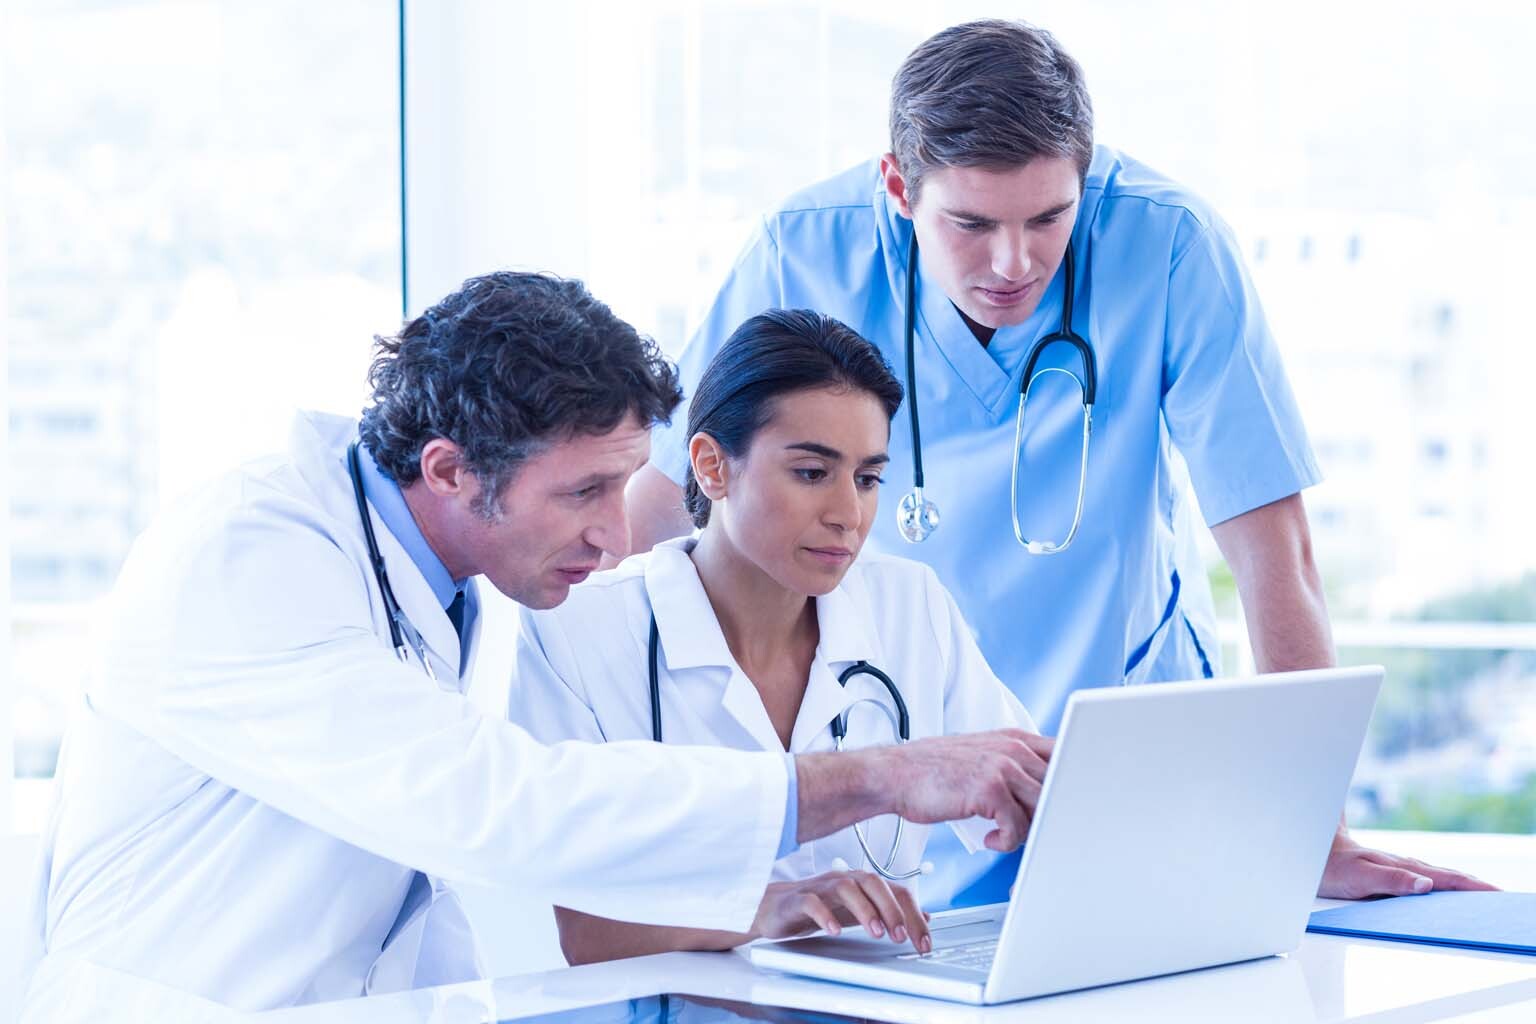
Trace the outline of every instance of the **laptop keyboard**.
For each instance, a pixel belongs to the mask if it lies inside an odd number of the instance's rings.
[[[998,937],[993,937],[984,940],[939,948],[928,954],[920,954],[915,952],[899,954],[897,960],[917,960],[984,972],[990,971],[998,946]]]

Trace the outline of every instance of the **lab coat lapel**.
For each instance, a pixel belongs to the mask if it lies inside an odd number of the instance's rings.
[[[882,685],[865,675],[857,675],[845,686],[838,682],[837,675],[855,662],[864,661],[879,667],[882,661],[882,649],[857,595],[850,592],[847,577],[834,591],[815,599],[820,639],[791,738],[791,751],[797,753],[829,748],[831,744],[830,721],[862,697],[872,696],[889,701]]]
[[[353,540],[360,565],[367,566],[366,548],[346,459],[347,446],[357,437],[358,422],[345,417],[307,412],[298,414],[291,433],[290,454],[301,475],[310,483],[328,513],[348,530],[344,536]],[[435,670],[446,689],[461,689],[459,639],[433,591],[408,554],[370,505],[374,530],[394,594],[408,620],[433,658]],[[376,605],[383,606],[371,573],[367,573],[370,592]]]
[[[757,689],[736,663],[688,553],[695,541],[690,537],[667,542],[653,549],[645,570],[646,587],[661,642],[660,661],[673,685],[684,686],[696,682],[683,675],[691,670],[712,670],[711,679],[722,669],[730,673],[720,697],[721,708],[765,751],[783,750]],[[661,685],[665,688],[670,680],[664,678]]]
[[[374,512],[373,519],[378,544],[385,560],[391,586],[406,618],[418,633],[434,662],[434,668],[440,680],[450,689],[459,689],[461,657],[459,637],[435,593],[406,550],[387,528],[380,517]]]

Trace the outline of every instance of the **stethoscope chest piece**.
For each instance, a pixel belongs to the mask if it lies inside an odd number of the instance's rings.
[[[898,531],[906,542],[915,543],[924,541],[937,530],[940,523],[940,513],[936,504],[924,496],[922,488],[916,487],[900,499],[897,509]]]

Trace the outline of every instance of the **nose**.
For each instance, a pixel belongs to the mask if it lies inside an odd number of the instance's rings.
[[[825,511],[824,518],[825,524],[841,531],[856,531],[861,524],[864,511],[856,479],[851,475],[834,489]]]
[[[617,563],[630,553],[632,544],[631,532],[622,488],[617,488],[613,497],[601,504],[596,520],[583,532],[583,539],[591,546],[607,554]]]
[[[991,270],[998,277],[1008,281],[1020,281],[1027,276],[1031,265],[1026,238],[1022,232],[999,230],[996,235],[991,255]]]

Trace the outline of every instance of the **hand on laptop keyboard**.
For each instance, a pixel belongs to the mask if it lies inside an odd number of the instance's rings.
[[[927,915],[920,909],[912,892],[903,885],[889,883],[871,871],[835,871],[795,881],[771,883],[767,888],[752,927],[753,937],[784,938],[820,929],[835,937],[844,926],[861,925],[875,938],[890,937],[895,943],[911,940],[915,949],[925,952],[932,948]]]

